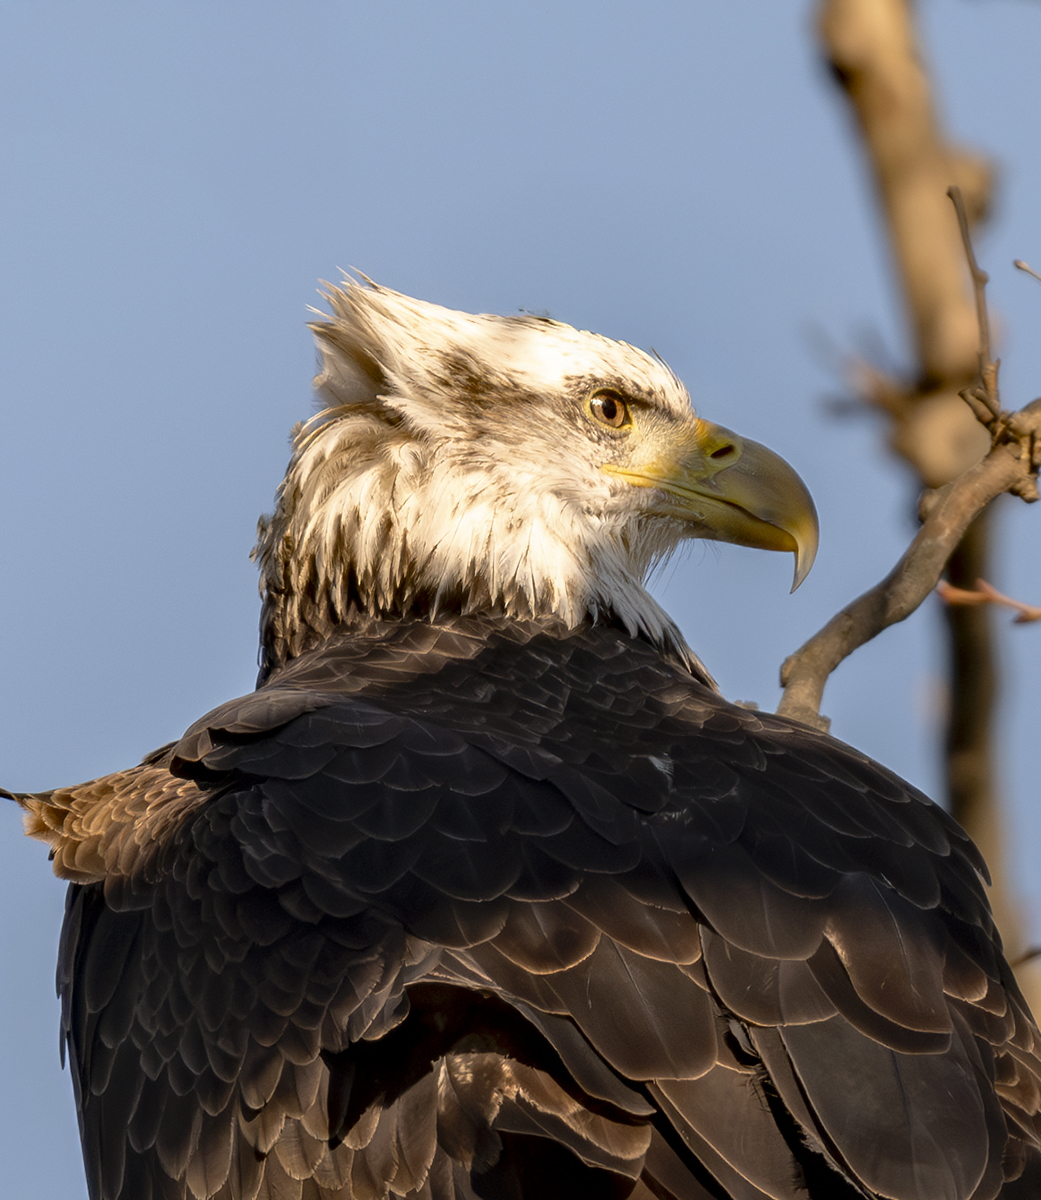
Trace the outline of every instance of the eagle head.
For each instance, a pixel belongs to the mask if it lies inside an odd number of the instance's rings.
[[[794,553],[796,588],[812,566],[817,544],[817,518],[808,490],[790,466],[766,448],[695,416],[685,387],[663,362],[631,346],[539,316],[468,315],[350,279],[326,292],[332,315],[312,324],[322,360],[315,387],[325,407],[294,431],[293,455],[272,516],[261,519],[255,555],[261,566],[263,674],[305,650],[359,615],[394,618],[477,612],[553,618],[569,625],[610,619],[689,661],[679,630],[645,590],[646,575],[684,539],[698,537]]]

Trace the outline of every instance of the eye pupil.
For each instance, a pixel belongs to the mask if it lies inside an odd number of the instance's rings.
[[[601,398],[600,405],[601,413],[607,421],[613,423],[618,415],[618,403],[609,397]]]

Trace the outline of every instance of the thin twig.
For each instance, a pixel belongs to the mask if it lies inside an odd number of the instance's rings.
[[[946,190],[956,210],[963,245],[972,280],[979,334],[978,368],[979,380],[971,387],[960,390],[959,394],[969,405],[976,417],[996,436],[1001,416],[998,388],[998,375],[1000,361],[991,358],[990,326],[985,290],[990,277],[977,263],[971,239],[968,219],[961,191],[956,184]]]
[[[977,606],[990,603],[992,599],[980,590],[970,590],[954,586],[945,580],[941,579],[936,588],[937,595],[945,604],[960,606]]]
[[[1020,624],[1041,621],[1041,607],[1018,601],[1001,593],[983,579],[977,579],[975,590],[956,587],[942,579],[935,590],[943,602],[949,605],[972,606],[987,604],[995,604],[1012,609],[1017,614],[1013,621]]]
[[[953,185],[947,189],[947,194],[954,206],[973,284],[980,338],[981,368],[983,361],[990,361],[990,342],[989,321],[985,297],[985,289],[990,277],[978,264],[971,239],[968,219],[960,186]]]
[[[1041,276],[1035,271],[1023,260],[1015,259],[1012,264],[1018,269],[1030,275],[1039,281],[1041,281]]]

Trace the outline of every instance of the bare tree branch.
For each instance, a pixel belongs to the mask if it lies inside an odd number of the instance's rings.
[[[847,656],[888,627],[908,617],[936,587],[947,562],[972,522],[997,496],[1009,491],[1031,499],[1030,488],[1036,489],[1041,443],[1041,398],[1009,417],[1008,434],[996,443],[986,458],[954,481],[923,497],[923,524],[907,551],[886,578],[838,613],[783,664],[780,678],[785,690],[777,712],[822,729],[827,725],[818,714],[827,677]]]

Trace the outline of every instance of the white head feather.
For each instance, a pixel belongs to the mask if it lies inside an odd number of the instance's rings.
[[[464,314],[349,279],[327,293],[333,316],[312,325],[323,360],[315,388],[328,406],[294,432],[294,452],[272,516],[261,521],[256,552],[262,571],[264,668],[270,670],[305,650],[358,613],[394,617],[489,611],[524,617],[552,616],[572,627],[587,621],[615,620],[689,662],[695,661],[674,624],[644,589],[646,573],[685,535],[681,523],[646,515],[645,490],[621,483],[602,470],[604,450],[583,406],[593,387],[615,387],[679,418],[691,417],[688,393],[665,365],[637,348],[543,318]]]

